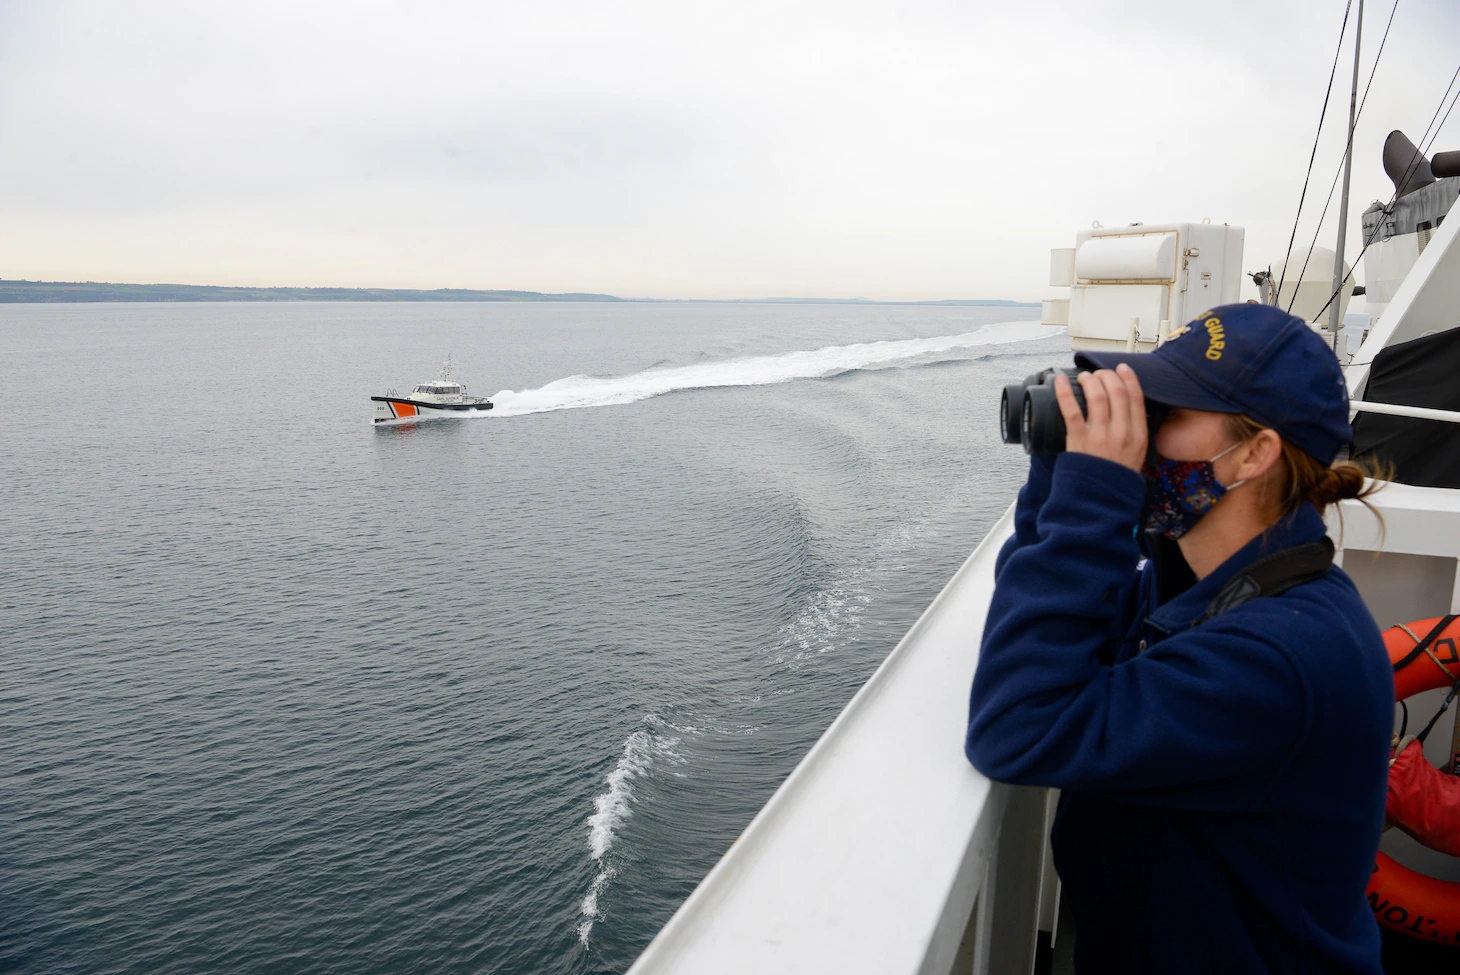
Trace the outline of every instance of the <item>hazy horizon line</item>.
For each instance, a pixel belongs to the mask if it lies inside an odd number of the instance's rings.
[[[353,301],[472,301],[497,302],[518,301],[767,303],[986,306],[1037,307],[1040,303],[1003,299],[960,298],[880,299],[856,296],[667,297],[649,296],[623,296],[591,291],[543,292],[520,289],[430,288],[392,288],[363,286],[274,286],[78,281],[51,281],[0,278],[0,303],[95,303],[215,301],[313,301],[326,300]]]

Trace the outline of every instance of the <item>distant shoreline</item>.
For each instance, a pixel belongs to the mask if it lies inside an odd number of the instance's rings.
[[[1039,303],[975,299],[881,301],[863,298],[812,298],[778,297],[747,299],[686,299],[628,298],[596,293],[546,293],[512,290],[261,287],[246,287],[158,284],[128,284],[93,282],[49,282],[0,279],[0,303],[204,302],[318,301],[375,302],[704,302],[761,303],[982,306],[1037,307]]]

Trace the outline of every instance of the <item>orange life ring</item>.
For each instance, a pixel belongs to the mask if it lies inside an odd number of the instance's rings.
[[[1369,904],[1379,922],[1396,933],[1423,940],[1460,945],[1460,883],[1442,881],[1411,870],[1380,851],[1367,890]],[[1444,618],[1437,617],[1390,628],[1383,636],[1392,663],[1398,668],[1394,674],[1397,702],[1427,690],[1448,686],[1460,679],[1460,617],[1455,620],[1430,644],[1430,653],[1414,653],[1418,645]]]

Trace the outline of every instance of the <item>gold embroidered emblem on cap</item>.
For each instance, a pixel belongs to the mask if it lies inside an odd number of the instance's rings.
[[[1215,361],[1222,357],[1222,351],[1225,347],[1225,335],[1220,318],[1211,315],[1202,323],[1209,336],[1209,346],[1205,353],[1206,358]]]

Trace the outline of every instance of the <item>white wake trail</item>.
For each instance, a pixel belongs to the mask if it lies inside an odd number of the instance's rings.
[[[579,941],[584,947],[588,946],[594,922],[603,916],[598,900],[616,872],[607,857],[617,837],[617,831],[632,816],[633,782],[650,774],[657,760],[666,760],[671,763],[682,763],[683,759],[675,749],[681,739],[640,729],[632,733],[625,742],[623,752],[615,768],[606,775],[607,789],[594,798],[594,812],[587,818],[589,854],[599,870],[580,906]]]
[[[1012,322],[985,326],[970,332],[930,338],[880,341],[650,370],[619,377],[603,378],[579,375],[557,380],[536,389],[520,391],[503,390],[490,397],[496,408],[482,417],[505,417],[559,410],[627,404],[674,391],[704,388],[765,385],[807,378],[815,378],[957,350],[1033,340],[1053,335],[1060,329],[1035,322]]]

